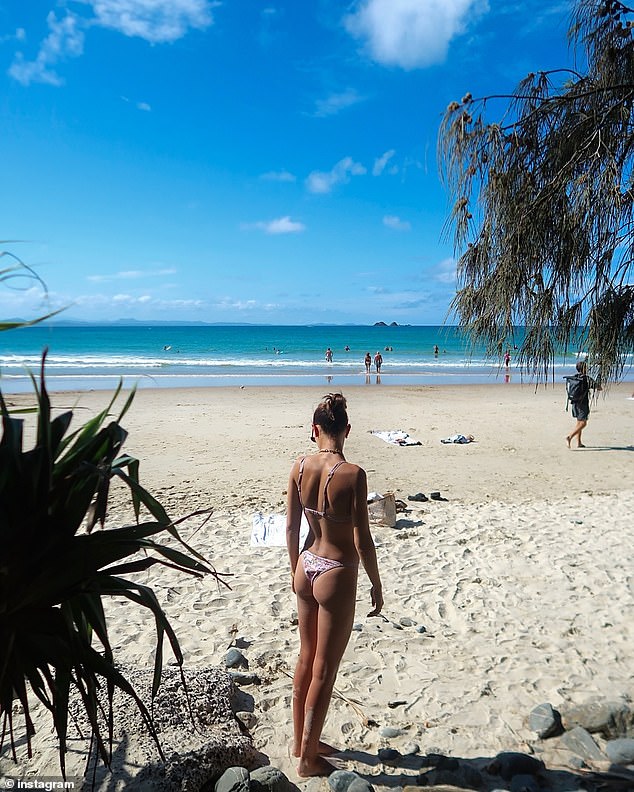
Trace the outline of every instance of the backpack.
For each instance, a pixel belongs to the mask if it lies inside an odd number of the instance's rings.
[[[575,375],[563,377],[566,379],[567,402],[577,403],[583,400],[589,394],[589,385],[586,375],[577,374]]]

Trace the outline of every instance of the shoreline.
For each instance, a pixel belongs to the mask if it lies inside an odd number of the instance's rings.
[[[565,373],[570,374],[573,368],[559,369],[545,382],[536,380],[517,371],[508,372],[496,368],[490,371],[479,370],[472,373],[457,372],[452,374],[440,371],[417,374],[385,371],[378,375],[334,373],[296,374],[255,374],[163,375],[159,377],[148,375],[115,375],[63,376],[47,373],[46,384],[50,393],[60,392],[67,393],[101,391],[114,391],[121,381],[125,390],[160,390],[246,388],[319,388],[333,390],[348,388],[378,387],[385,388],[477,386],[518,386],[536,388],[563,386]],[[33,389],[30,378],[14,375],[0,376],[0,389],[7,395],[29,394]],[[624,378],[609,388],[625,386],[634,392],[634,369]]]

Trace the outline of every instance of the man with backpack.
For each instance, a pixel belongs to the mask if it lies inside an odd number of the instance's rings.
[[[589,394],[591,389],[601,390],[601,386],[587,375],[587,366],[585,361],[578,361],[576,365],[577,374],[566,378],[567,397],[572,405],[572,415],[577,421],[575,428],[566,438],[569,449],[573,438],[577,437],[577,448],[584,448],[581,438],[583,430],[587,424],[590,411],[589,402]]]

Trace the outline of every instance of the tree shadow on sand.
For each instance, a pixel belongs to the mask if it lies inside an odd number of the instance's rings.
[[[500,753],[493,757],[459,758],[437,754],[400,756],[386,761],[375,754],[363,751],[347,750],[336,754],[332,759],[383,769],[379,774],[365,773],[360,769],[353,771],[375,787],[401,788],[407,786],[442,788],[448,790],[479,790],[485,792],[508,789],[544,790],[550,792],[624,792],[634,790],[634,773],[621,766],[613,765],[606,770],[550,768],[546,767],[531,755],[518,753]]]

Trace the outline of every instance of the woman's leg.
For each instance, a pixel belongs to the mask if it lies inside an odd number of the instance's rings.
[[[321,574],[313,584],[313,595],[318,604],[316,640],[313,657],[311,678],[304,702],[304,719],[298,770],[300,776],[322,775],[331,773],[333,768],[320,754],[320,740],[338,668],[350,636],[354,617],[356,594],[357,568],[335,568]]]
[[[583,447],[581,440],[582,429],[583,430],[587,424],[586,420],[577,419],[577,423],[573,432],[566,438],[569,448],[574,437],[577,437],[577,447]]]
[[[295,590],[297,597],[299,635],[300,639],[300,649],[293,680],[293,700],[292,704],[293,718],[293,756],[300,756],[302,736],[304,729],[304,714],[306,697],[311,680],[313,663],[317,642],[317,622],[318,604],[312,593],[312,589],[303,569],[301,556],[297,565],[295,577]]]

